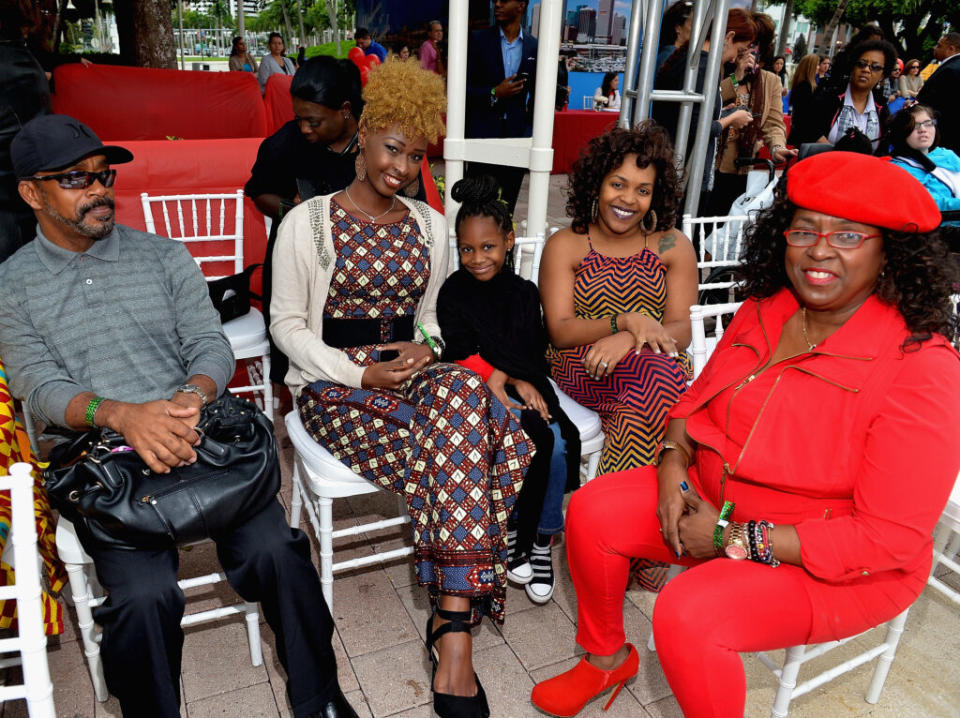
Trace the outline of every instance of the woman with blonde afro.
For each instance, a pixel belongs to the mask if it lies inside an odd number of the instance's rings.
[[[411,516],[418,582],[427,588],[435,610],[426,627],[427,647],[434,666],[434,707],[439,716],[490,716],[485,694],[473,670],[470,628],[486,614],[499,624],[503,621],[506,579],[506,524],[533,453],[533,446],[511,413],[490,393],[481,377],[466,369],[439,361],[444,346],[436,315],[436,295],[447,274],[447,228],[443,215],[412,198],[426,148],[443,130],[444,80],[411,61],[386,63],[372,70],[362,96],[366,104],[360,119],[356,179],[341,192],[305,201],[285,216],[276,245],[271,331],[277,344],[291,360],[286,382],[294,393],[300,418],[312,438],[359,475],[404,497]]]

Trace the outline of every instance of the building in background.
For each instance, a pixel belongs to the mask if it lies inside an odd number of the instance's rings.
[[[599,44],[611,44],[610,37],[611,39],[614,10],[614,0],[599,0],[599,2],[596,19],[596,26],[595,41]]]

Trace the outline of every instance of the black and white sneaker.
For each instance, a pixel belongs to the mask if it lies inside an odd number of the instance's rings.
[[[555,576],[552,564],[551,546],[550,537],[547,537],[547,545],[541,545],[540,535],[531,550],[530,563],[532,570],[532,578],[525,586],[526,593],[533,602],[540,604],[545,604],[552,598],[555,588]]]

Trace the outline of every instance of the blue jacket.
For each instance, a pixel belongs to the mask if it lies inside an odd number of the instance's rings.
[[[372,40],[370,45],[364,51],[365,56],[368,55],[376,55],[382,64],[382,63],[386,62],[387,56],[387,51],[382,45],[377,42]]]
[[[920,167],[915,166],[904,158],[894,157],[893,162],[907,171],[921,182],[935,200],[941,211],[960,210],[960,197],[954,196],[948,186],[933,174]],[[938,147],[929,151],[927,157],[938,166],[950,171],[960,173],[960,157],[953,151],[942,147]]]
[[[499,25],[495,26],[474,32],[470,38],[468,46],[467,79],[467,113],[465,133],[467,138],[500,137],[528,137],[532,135],[533,84],[536,76],[537,40],[528,33],[523,33],[521,61],[517,72],[529,74],[528,88],[514,97],[502,98],[491,104],[491,90],[506,78],[502,55]]]

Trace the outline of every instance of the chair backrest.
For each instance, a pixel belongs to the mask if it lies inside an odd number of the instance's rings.
[[[692,338],[690,349],[693,359],[693,379],[699,376],[724,332],[724,315],[732,315],[741,307],[742,302],[705,305],[694,305],[690,307]],[[708,332],[706,318],[714,318],[715,322]]]
[[[545,239],[542,234],[535,237],[516,237],[514,245],[514,265],[516,273],[523,278],[530,280],[537,284],[540,265]],[[449,273],[455,271],[460,265],[455,236],[450,237],[450,250]]]
[[[46,657],[46,637],[44,632],[41,602],[41,589],[37,545],[37,534],[34,513],[34,482],[31,464],[16,463],[11,467],[9,476],[0,477],[0,490],[9,490],[11,494],[11,524],[15,571],[15,585],[0,586],[0,600],[8,601],[16,600],[18,629],[16,637],[0,639],[0,653],[20,653],[19,658],[4,659],[0,665],[6,666],[19,663],[22,667],[25,682],[21,685],[5,685],[0,688],[0,703],[8,700],[27,699],[30,718],[54,718],[53,688]]]
[[[140,195],[147,230],[185,243],[206,277],[212,279],[243,272],[243,190],[231,193],[192,194],[151,196],[146,192]],[[162,221],[162,231],[157,231],[157,215]]]
[[[737,262],[743,237],[743,233],[748,217],[744,215],[715,217],[697,217],[687,214],[682,217],[682,230],[698,248],[698,266],[707,269],[731,265]]]
[[[583,103],[582,110],[594,110],[594,95],[583,95]]]

